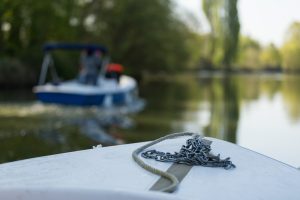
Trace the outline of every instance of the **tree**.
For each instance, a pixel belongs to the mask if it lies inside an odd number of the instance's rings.
[[[221,32],[220,28],[219,12],[221,1],[219,0],[203,0],[202,3],[202,7],[205,14],[209,23],[210,27],[210,32],[208,36],[207,41],[209,43],[206,57],[212,61],[213,63],[217,46],[218,38],[220,38],[220,32]]]
[[[282,57],[282,62],[284,70],[289,71],[291,71],[300,70],[300,22],[294,22],[289,28],[287,33],[286,36],[285,41],[281,49]]]
[[[259,69],[261,65],[260,64],[260,58],[261,48],[259,43],[255,40],[249,37],[241,37],[240,43],[239,46],[239,50],[237,62],[236,64],[238,68],[243,68],[255,70]]]
[[[236,55],[238,45],[240,25],[239,22],[237,6],[237,0],[203,0],[203,10],[207,18],[210,25],[210,36],[209,40],[210,44],[210,49],[208,54],[215,66],[216,65],[223,65],[225,70],[229,70],[234,59]]]
[[[225,70],[229,70],[234,59],[236,55],[238,44],[240,27],[238,15],[237,4],[238,0],[225,0],[224,7],[224,14],[223,23],[222,23],[224,27],[223,30],[224,34],[223,43],[223,49],[224,53],[223,57],[223,61],[222,61],[225,68]]]
[[[102,39],[107,43],[112,52],[112,59],[125,65],[130,72],[135,74],[144,70],[152,72],[163,71],[175,71],[184,66],[187,61],[190,54],[185,42],[189,34],[187,26],[173,15],[171,1],[151,0],[138,1],[134,0],[115,0],[110,9],[104,9],[100,12],[95,13],[97,17],[96,24],[96,31],[97,35],[103,35]],[[99,28],[105,24],[106,29]]]
[[[263,48],[260,57],[261,65],[263,68],[272,69],[279,69],[279,68],[281,65],[281,55],[279,51],[275,45],[271,43],[267,47]]]
[[[25,71],[31,73],[38,74],[40,64],[42,57],[42,47],[45,42],[52,41],[57,41],[87,43],[98,43],[103,44],[109,48],[112,61],[122,63],[126,68],[128,74],[135,75],[140,75],[143,71],[156,72],[162,71],[175,72],[193,65],[193,62],[197,62],[197,55],[200,51],[194,51],[192,44],[200,44],[201,40],[196,36],[194,32],[175,15],[174,10],[174,6],[170,0],[103,0],[99,1],[95,0],[63,0],[45,0],[41,1],[29,0],[0,0],[0,24],[1,28],[0,33],[0,55],[8,62],[14,59],[14,63],[20,62],[15,68],[17,69],[21,66],[28,66]],[[74,76],[77,71],[78,61],[73,54],[65,56],[57,52],[56,57],[58,69],[66,79]],[[6,27],[4,32],[2,27]],[[7,75],[2,74],[3,78]],[[2,69],[0,65],[0,74]]]

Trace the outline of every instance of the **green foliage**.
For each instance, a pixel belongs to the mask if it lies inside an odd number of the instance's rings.
[[[291,71],[300,70],[300,22],[294,22],[290,27],[288,30],[285,41],[281,49],[282,57],[282,61],[284,70]]]
[[[207,38],[208,44],[207,58],[213,60],[214,54],[215,54],[217,38],[219,38],[218,32],[219,34],[220,32],[220,25],[219,14],[220,4],[220,0],[203,0],[202,3],[203,10],[206,16],[210,26],[210,33]]]
[[[112,59],[125,65],[132,72],[136,73],[143,70],[153,72],[161,71],[162,70],[173,71],[184,66],[187,61],[189,54],[185,41],[189,33],[187,27],[172,14],[172,6],[169,1],[153,0],[135,1],[137,0],[120,0],[115,2],[111,9],[104,12],[100,12],[96,15],[106,23],[106,27],[101,34],[112,51]]]
[[[45,0],[41,1],[29,0],[0,0],[0,40],[1,44],[0,59],[3,57],[8,59],[19,59],[21,64],[27,66],[33,73],[37,74],[42,57],[42,46],[45,42],[52,41],[99,43],[106,45],[110,50],[111,60],[125,65],[127,72],[138,75],[145,71],[153,72],[164,71],[174,72],[189,66],[194,66],[197,61],[196,54],[199,54],[191,44],[198,44],[202,41],[174,14],[173,4],[168,0],[104,0],[100,1],[94,0]],[[72,55],[62,55],[60,51],[56,56],[58,69],[65,78],[76,72],[78,64],[78,58],[72,57]],[[2,27],[6,27],[5,31]]]
[[[281,66],[281,56],[279,51],[275,45],[273,44],[269,44],[267,47],[263,48],[260,57],[260,59],[262,67],[265,68],[271,69],[278,68]]]
[[[259,43],[253,39],[249,37],[241,37],[239,45],[239,51],[237,61],[235,65],[237,65],[238,68],[243,68],[255,70],[259,68],[261,66],[260,61],[260,56],[261,48]]]
[[[191,51],[189,55],[189,61],[186,65],[187,70],[188,69],[192,69],[199,68],[201,60],[201,57],[203,57],[204,47],[204,39],[205,39],[203,35],[200,35],[196,33],[190,33],[187,39],[186,40],[186,44],[189,50]],[[200,47],[202,48],[199,48]]]
[[[237,4],[238,0],[225,0],[224,7],[224,16],[222,22],[223,26],[224,26],[223,30],[224,34],[223,43],[223,51],[224,53],[222,62],[224,66],[227,70],[230,69],[232,62],[234,59],[237,51],[240,27],[238,15]]]
[[[51,1],[49,0],[42,1],[26,0],[16,0],[12,1],[8,0],[0,0],[0,10],[4,10],[0,14],[0,25],[2,28],[0,31],[0,41],[1,43],[0,60],[5,61],[0,63],[0,71],[2,75],[6,68],[10,68],[10,75],[11,79],[4,79],[0,76],[0,80],[4,85],[24,84],[28,84],[32,85],[36,82],[39,71],[42,58],[42,45],[48,41],[75,41],[75,28],[69,25],[69,19],[73,12],[76,6],[75,1],[69,0],[62,1],[56,0]],[[2,29],[6,24],[9,28],[6,30]],[[17,67],[10,67],[13,66],[17,66],[13,63],[19,63]]]
[[[31,71],[27,66],[23,66],[18,59],[10,59],[4,58],[0,60],[1,71],[0,76],[0,85],[2,86],[6,86],[6,82],[7,80],[11,81],[11,86],[18,87],[24,87],[24,85],[29,85],[31,84],[30,80],[34,79],[36,74]]]
[[[203,10],[209,22],[211,31],[208,40],[210,44],[209,47],[208,57],[215,66],[223,65],[227,71],[229,70],[233,61],[234,61],[236,55],[238,44],[240,26],[239,22],[237,6],[237,0],[203,0]]]
[[[71,14],[73,1],[69,0],[63,1],[62,2],[57,0],[51,1],[18,0],[10,1],[0,0],[4,2],[4,11],[1,16],[1,24],[6,23],[10,25],[11,29],[5,32],[6,37],[2,38],[3,42],[3,52],[12,56],[24,56],[22,57],[30,56],[34,50],[40,52],[41,46],[45,41],[58,39],[61,40],[68,40],[72,39],[72,28],[69,24],[69,17]],[[32,50],[29,53],[28,50]]]
[[[203,0],[202,3],[203,10],[206,16],[210,26],[210,32],[208,36],[207,34],[205,45],[207,49],[204,55],[204,57],[208,62],[208,64],[215,67],[220,65],[223,56],[222,47],[222,36],[223,32],[221,23],[221,19],[220,15],[222,11],[222,1],[220,0]]]

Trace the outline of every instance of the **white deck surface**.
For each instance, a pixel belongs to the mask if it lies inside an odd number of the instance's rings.
[[[239,199],[249,200],[260,199],[277,199],[300,200],[300,171],[294,168],[233,144],[212,138],[205,138],[212,141],[212,153],[221,153],[221,158],[230,157],[237,168],[228,171],[222,168],[207,168],[195,165],[181,183],[177,191],[173,195],[147,191],[157,181],[159,177],[148,172],[138,166],[131,158],[131,153],[143,143],[116,146],[112,147],[98,148],[25,160],[0,165],[0,199],[66,199],[84,199],[88,200],[95,199],[207,199],[211,200],[224,199],[234,200]],[[158,150],[173,152],[178,151],[185,142],[186,138],[165,141],[153,147]],[[166,171],[171,164],[147,160],[148,163]]]

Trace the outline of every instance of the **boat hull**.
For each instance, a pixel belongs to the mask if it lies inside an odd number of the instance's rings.
[[[132,78],[124,75],[121,79],[120,84],[112,80],[99,79],[99,85],[95,86],[81,84],[74,80],[62,83],[57,85],[49,83],[44,85],[34,87],[34,92],[40,102],[46,103],[67,105],[78,106],[116,106],[125,105],[131,103],[137,96],[137,86],[135,80]]]
[[[111,104],[116,105],[122,105],[126,104],[126,95],[130,95],[126,93],[105,94],[92,94],[88,95],[84,94],[69,94],[65,93],[45,92],[37,92],[36,95],[39,100],[44,103],[62,104],[64,105],[85,106],[104,106],[106,101],[110,101],[106,99],[111,99]]]
[[[87,200],[102,199],[120,199],[124,200],[139,199],[147,200],[152,199],[208,199],[215,200],[224,199],[237,200],[241,199],[246,200],[279,200],[283,199],[300,200],[300,174],[299,170],[280,162],[234,144],[212,138],[204,138],[213,142],[211,146],[214,154],[221,153],[222,158],[230,157],[236,168],[231,170],[198,166],[193,166],[183,179],[175,192],[171,194],[164,194],[148,190],[159,181],[160,177],[145,170],[135,163],[132,158],[132,152],[146,143],[140,143],[114,146],[110,147],[98,147],[93,149],[24,160],[0,165],[0,199],[14,200],[51,199],[63,200],[68,199],[83,199]],[[160,151],[169,152],[178,151],[182,145],[186,143],[186,138],[179,138],[158,143],[152,148]],[[166,172],[173,164],[166,163],[140,157],[147,164]],[[92,191],[99,191],[95,196]],[[108,193],[114,197],[108,198]],[[122,193],[118,191],[123,191],[129,195]],[[82,198],[70,198],[75,196]]]

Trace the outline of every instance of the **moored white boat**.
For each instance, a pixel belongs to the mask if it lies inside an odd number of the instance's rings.
[[[119,81],[115,78],[106,78],[105,75],[108,62],[107,50],[104,46],[92,44],[61,43],[60,43],[49,43],[44,46],[44,50],[45,54],[42,66],[38,85],[33,88],[33,91],[41,102],[46,103],[81,106],[123,106],[132,103],[137,97],[137,83],[134,78],[123,75],[120,76]],[[100,52],[101,56],[89,59],[99,59],[97,65],[93,62],[96,72],[93,72],[93,77],[95,77],[95,83],[91,84],[89,83],[85,83],[87,75],[81,75],[81,81],[76,79],[65,81],[60,81],[54,65],[51,52],[55,50],[63,50],[74,51],[83,50],[93,52]],[[51,72],[52,81],[46,82],[48,71]]]
[[[193,166],[183,179],[175,192],[170,194],[148,190],[158,181],[159,177],[146,171],[134,162],[131,155],[133,151],[146,143],[139,143],[107,147],[98,147],[93,149],[24,160],[0,165],[0,199],[14,200],[19,199],[25,200],[30,199],[83,199],[87,200],[102,199],[210,199],[229,199],[233,200],[240,199],[283,199],[296,200],[300,199],[300,172],[295,168],[260,154],[231,143],[212,138],[205,138],[213,142],[211,146],[214,154],[220,153],[222,158],[229,156],[237,168],[228,170],[198,166]],[[177,151],[185,143],[186,137],[161,142],[152,147],[156,149],[171,152]],[[148,164],[165,171],[173,164],[160,162],[141,158]]]
[[[49,83],[42,85],[36,86],[33,90],[39,100],[45,103],[51,103],[68,105],[89,106],[103,106],[120,105],[124,105],[132,103],[137,97],[137,85],[136,81],[132,78],[128,76],[122,75],[119,83],[113,80],[106,79],[102,77],[99,77],[97,86],[81,84],[76,80],[67,81],[59,84],[55,84]]]

